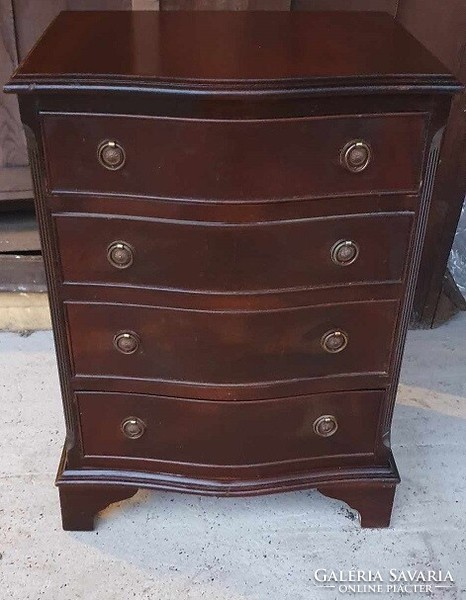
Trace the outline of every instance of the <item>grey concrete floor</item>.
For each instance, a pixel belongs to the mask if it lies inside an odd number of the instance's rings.
[[[393,429],[393,446],[403,481],[397,492],[391,528],[384,530],[361,530],[353,512],[344,504],[309,491],[246,499],[221,499],[163,493],[140,492],[133,499],[109,508],[99,518],[97,531],[88,533],[61,531],[58,500],[53,481],[63,439],[63,423],[51,332],[38,332],[26,337],[10,333],[0,334],[0,383],[1,395],[0,448],[0,600],[114,600],[136,598],[142,600],[172,600],[207,598],[211,600],[331,600],[346,596],[335,590],[316,587],[315,568],[380,570],[386,580],[389,569],[449,569],[455,582],[447,588],[436,588],[432,595],[408,594],[412,598],[466,599],[466,317],[465,313],[436,331],[410,331]],[[386,592],[379,594],[359,594],[366,598],[398,599],[405,594]]]

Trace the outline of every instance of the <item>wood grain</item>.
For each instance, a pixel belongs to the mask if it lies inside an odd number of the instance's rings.
[[[179,474],[180,463],[201,469],[217,478],[225,478],[233,470],[245,479],[270,477],[285,470],[300,471],[320,465],[331,466],[337,462],[341,466],[354,463],[355,455],[365,455],[366,463],[374,459],[379,414],[384,398],[383,391],[342,392],[256,401],[220,402],[158,396],[77,392],[83,448],[86,466],[97,467],[102,458],[117,468],[152,469],[155,459],[162,463],[160,470]],[[120,423],[130,415],[134,415],[145,424],[146,430],[138,440],[130,439],[121,434]],[[322,415],[335,415],[338,429],[332,437],[319,437],[313,430],[313,422]]]
[[[397,18],[414,36],[422,42],[458,76],[466,80],[466,3],[462,0],[445,0],[441,3],[437,0],[401,0]]]
[[[201,202],[289,201],[301,198],[338,196],[344,194],[373,194],[383,192],[418,192],[425,133],[425,114],[407,114],[367,115],[267,120],[226,120],[222,121],[178,119],[60,114],[49,113],[43,120],[43,128],[46,135],[46,158],[49,170],[49,187],[51,191],[76,191],[159,196],[167,198],[194,198]],[[341,149],[353,139],[367,140],[375,157],[364,171],[355,175],[340,164]],[[99,142],[108,138],[109,132],[124,147],[127,158],[125,165],[118,171],[107,171],[94,159]],[[141,145],[151,150],[146,153],[138,152]],[[158,174],[155,182],[152,174],[155,169]]]
[[[291,5],[291,0],[160,0],[161,10],[227,10],[289,10]]]
[[[328,495],[343,499],[362,513],[363,526],[388,526],[398,476],[390,448],[391,416],[437,159],[440,135],[457,81],[387,15],[363,13],[141,13],[116,12],[104,15],[78,12],[62,15],[12,82],[20,80],[21,110],[28,133],[68,434],[58,476],[65,527],[91,529],[93,515],[111,501],[129,496],[138,487],[228,495],[255,494],[316,487]],[[348,285],[272,293],[263,288],[263,268],[255,269],[252,260],[263,260],[288,274],[272,273],[277,285],[286,284],[293,253],[319,261],[312,249],[321,234],[300,234],[310,247],[286,246],[282,231],[307,216],[335,216],[385,213],[394,202],[416,209],[409,247],[403,252],[409,267],[400,283],[347,281]],[[214,279],[205,287],[191,280],[195,292],[124,285],[90,285],[90,266],[77,283],[63,283],[52,204],[58,221],[84,210],[107,221],[95,237],[119,234],[117,218],[133,222],[124,231],[137,233],[137,257],[152,248],[151,236],[161,233],[134,225],[169,214],[178,222],[193,214],[193,241],[180,231],[166,237],[156,254],[194,252]],[[348,138],[374,138],[374,162],[383,172],[352,174],[350,186],[336,152]],[[96,146],[104,139],[115,139],[127,148],[126,169],[107,173],[97,159]],[[147,435],[138,450],[122,424],[130,415],[146,420],[148,430],[160,430],[160,437]],[[229,258],[228,273],[234,273],[230,256],[234,251],[244,271],[226,281],[215,262],[224,252]],[[88,231],[75,238],[63,233],[74,252],[74,261],[90,264],[85,252]],[[317,440],[316,416],[325,414],[327,423],[339,422],[329,438]],[[411,196],[373,193],[381,182],[392,191],[416,185]],[[299,88],[299,98],[290,97],[292,75],[305,76],[307,88]],[[161,192],[184,193],[185,178],[194,183],[182,198],[155,197]],[[65,82],[67,93],[50,94],[45,77],[52,83]],[[261,214],[278,225],[247,229]],[[191,153],[174,173],[172,164],[187,147]],[[403,118],[416,126],[402,144]],[[176,286],[190,281],[181,260]],[[215,181],[202,163],[227,176]],[[332,338],[347,338],[345,348],[328,345]],[[151,54],[156,36],[163,24],[160,49]],[[305,192],[318,190],[326,199],[312,201]],[[241,85],[220,89],[224,77]],[[378,253],[382,242],[372,237],[371,252]],[[269,478],[260,465],[270,463],[275,471]],[[145,199],[130,197],[144,185]],[[58,181],[68,192],[51,193]],[[216,235],[221,226],[237,233]],[[55,116],[76,113],[64,123]],[[224,164],[235,167],[236,182]],[[298,469],[301,457],[313,463]],[[161,78],[169,82],[164,89],[156,87]],[[222,285],[227,294],[209,293]],[[42,127],[41,114],[47,113],[48,125]],[[165,162],[160,161],[160,146],[166,150]],[[230,33],[226,41],[218,33],[223,29]],[[403,168],[393,166],[402,154]],[[257,184],[246,167],[256,171]],[[168,473],[163,461],[175,465]],[[334,228],[322,218],[322,228]],[[96,83],[96,74],[109,84]],[[174,237],[181,243],[168,247]],[[329,191],[341,198],[327,198]],[[283,181],[284,164],[289,176]]]
[[[241,225],[225,226],[220,223],[196,223],[192,221],[134,218],[118,215],[69,215],[65,213],[54,218],[60,250],[63,282],[75,283],[108,284],[212,294],[236,293],[244,295],[259,291],[303,290],[309,288],[338,286],[358,282],[401,282],[412,224],[413,213],[384,213],[380,215],[351,216],[310,219],[296,219],[285,222],[254,222]],[[355,240],[360,253],[353,264],[343,266],[335,264],[332,259],[332,247],[342,239]],[[108,261],[107,248],[117,240],[125,240],[133,255],[133,263],[127,268],[116,268]],[[77,256],[75,250],[84,238],[88,241]]]
[[[398,0],[292,0],[291,5],[291,10],[306,10],[311,11],[328,10],[367,11],[380,11],[395,15],[397,8]]]

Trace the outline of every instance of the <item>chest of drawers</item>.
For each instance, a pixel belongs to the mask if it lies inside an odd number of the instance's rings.
[[[92,529],[97,511],[144,488],[231,496],[312,488],[345,501],[360,513],[363,526],[388,526],[399,476],[390,448],[390,427],[404,343],[442,135],[452,96],[460,87],[451,74],[387,15],[340,13],[61,13],[11,80],[6,90],[18,93],[29,146],[49,289],[68,436],[57,476],[64,529]]]

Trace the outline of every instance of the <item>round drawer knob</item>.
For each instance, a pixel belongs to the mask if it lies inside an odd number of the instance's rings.
[[[336,264],[340,266],[347,266],[353,264],[357,260],[359,253],[359,249],[358,245],[354,242],[349,240],[340,240],[334,244],[331,250],[331,255],[332,261]]]
[[[146,429],[145,423],[140,419],[136,417],[128,417],[122,421],[121,426],[121,430],[126,437],[130,439],[137,439],[141,437],[144,433]]]
[[[116,241],[109,245],[107,252],[107,258],[110,264],[114,267],[119,269],[123,269],[127,268],[133,264],[134,258],[134,250],[131,245],[125,242],[121,241]]]
[[[335,434],[338,428],[338,423],[335,417],[331,415],[323,415],[316,419],[313,424],[313,429],[316,434],[321,437],[329,437]]]
[[[338,353],[344,350],[348,343],[348,335],[344,332],[340,330],[332,330],[323,335],[321,340],[321,344],[324,350],[329,353]]]
[[[138,336],[133,332],[122,332],[114,336],[113,343],[116,349],[120,352],[124,354],[131,354],[135,353],[138,349],[140,345],[140,340]]]
[[[344,146],[341,152],[340,160],[342,165],[351,172],[356,173],[360,172],[366,169],[371,162],[372,154],[371,146],[362,140],[353,140]]]
[[[101,165],[110,170],[118,170],[124,166],[126,159],[126,155],[122,146],[118,142],[106,140],[99,145],[97,153],[98,159]]]

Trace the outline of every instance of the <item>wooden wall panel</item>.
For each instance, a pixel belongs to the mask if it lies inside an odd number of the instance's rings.
[[[395,16],[397,9],[398,0],[292,0],[291,7],[292,10],[306,10],[310,11],[327,10],[365,11],[380,11],[389,13]]]
[[[419,279],[414,304],[414,325],[425,328],[440,324],[443,318],[440,312],[443,294],[451,294],[444,286],[451,280],[445,277],[447,263],[457,226],[466,192],[466,94],[461,94],[454,100],[444,140],[436,187],[434,191]],[[397,19],[465,83],[466,83],[466,0],[400,0]]]
[[[20,119],[17,101],[15,96],[7,95],[0,91],[0,170],[0,175],[6,179],[7,174],[2,168],[22,166],[27,165],[27,155],[23,130]],[[16,45],[13,12],[13,7],[10,0],[0,0],[0,86],[7,82],[18,61]],[[7,185],[0,181],[0,190]]]

